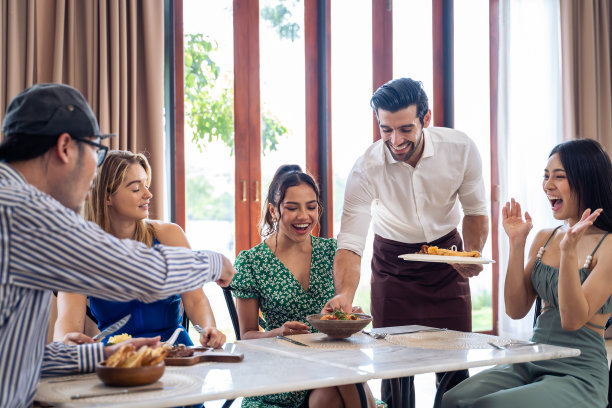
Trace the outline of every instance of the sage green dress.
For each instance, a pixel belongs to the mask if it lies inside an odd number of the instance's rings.
[[[332,270],[334,257],[337,245],[336,240],[332,238],[328,239],[311,236],[313,250],[311,259],[310,278],[308,290],[304,290],[292,273],[280,261],[264,242],[248,250],[242,251],[236,259],[235,266],[237,273],[231,283],[235,297],[247,299],[257,298],[263,319],[259,323],[266,331],[277,328],[289,321],[298,321],[306,323],[306,315],[320,313],[327,301],[334,296],[334,290]],[[244,398],[241,407],[275,408],[279,407],[296,408],[303,404],[307,395],[307,391],[292,392]]]

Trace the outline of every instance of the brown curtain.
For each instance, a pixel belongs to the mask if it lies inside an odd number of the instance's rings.
[[[17,93],[36,83],[59,82],[71,85],[80,90],[89,102],[98,118],[102,132],[119,134],[109,142],[112,149],[122,149],[145,153],[150,161],[153,173],[151,218],[163,218],[164,147],[163,130],[164,54],[164,0],[0,0],[0,114],[2,118],[9,102]]]
[[[612,13],[611,0],[560,0],[563,95],[564,139],[589,138],[598,140],[612,154],[612,63],[611,58],[612,36]]]

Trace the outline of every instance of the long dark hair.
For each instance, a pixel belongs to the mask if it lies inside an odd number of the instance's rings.
[[[570,189],[577,199],[580,213],[589,208],[593,211],[599,208],[604,209],[594,223],[596,227],[606,231],[612,231],[612,164],[609,156],[597,141],[590,139],[576,139],[559,144],[552,149],[549,158],[554,154],[558,154],[565,170]]]
[[[390,81],[379,87],[373,95],[370,101],[370,105],[375,111],[378,119],[378,108],[392,113],[416,104],[417,114],[422,126],[424,125],[424,118],[428,111],[428,98],[421,82],[408,78],[399,78]]]
[[[267,238],[278,230],[278,221],[274,219],[267,204],[271,204],[277,209],[280,215],[280,204],[284,199],[288,188],[305,184],[309,185],[315,193],[320,218],[323,208],[321,204],[319,188],[313,177],[309,174],[303,171],[299,165],[282,165],[277,170],[269,186],[267,197],[264,203],[262,219],[259,228],[259,232],[262,237]]]

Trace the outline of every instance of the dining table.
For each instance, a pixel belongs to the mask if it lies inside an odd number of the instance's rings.
[[[469,333],[443,329],[432,331],[430,327],[412,325],[373,329],[370,334],[358,332],[345,339],[333,339],[322,333],[315,333],[286,336],[302,345],[274,337],[238,341],[224,345],[223,352],[241,353],[245,356],[241,362],[206,362],[188,366],[167,366],[163,376],[154,384],[123,389],[104,385],[94,373],[44,378],[40,381],[35,400],[43,404],[66,407],[88,406],[93,407],[123,406],[128,407],[167,407],[189,405],[215,400],[233,400],[237,398],[366,382],[372,379],[392,379],[426,373],[442,372],[503,364],[572,357],[580,355],[579,349],[536,343],[517,341],[507,337],[478,333]],[[445,384],[441,384],[433,406],[439,405]],[[385,337],[370,335],[373,333],[387,333]],[[73,399],[77,394],[88,398]],[[405,401],[398,406],[409,406],[409,402]]]

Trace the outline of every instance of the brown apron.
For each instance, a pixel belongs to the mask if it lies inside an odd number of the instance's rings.
[[[423,243],[408,244],[387,239],[375,235],[373,247],[371,286],[371,311],[373,318],[373,328],[414,324],[463,331],[471,331],[471,299],[468,279],[461,276],[449,264],[443,263],[408,261],[398,258],[399,255],[419,252]],[[454,244],[459,251],[463,248],[460,233],[455,229],[440,239],[427,244],[449,249]]]

